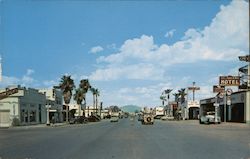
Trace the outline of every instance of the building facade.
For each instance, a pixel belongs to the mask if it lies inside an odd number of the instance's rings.
[[[45,94],[46,98],[46,106],[48,110],[47,110],[49,114],[49,121],[58,122],[63,122],[63,98],[62,91],[54,88],[50,88],[48,89],[39,89],[39,92]]]
[[[206,112],[213,111],[215,111],[215,108],[214,103],[218,103],[219,106],[217,110],[218,110],[218,113],[221,118],[222,121],[225,121],[225,118],[227,122],[234,122],[249,123],[250,125],[250,91],[238,91],[240,92],[235,92],[231,94],[231,95],[224,98],[214,98],[216,97],[201,100],[200,103],[200,116],[202,116],[206,115]]]
[[[36,89],[28,88],[17,86],[12,86],[4,89],[0,89],[1,94],[0,105],[0,127],[5,127],[21,125],[29,125],[42,123],[46,123],[46,99],[45,94],[41,93],[37,90]],[[16,92],[8,93],[14,90],[16,90]]]

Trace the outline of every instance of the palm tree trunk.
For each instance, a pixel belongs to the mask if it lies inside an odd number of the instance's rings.
[[[69,108],[67,103],[66,105],[66,121],[68,124],[69,120]]]
[[[98,98],[96,93],[96,104],[95,102],[96,106],[96,115],[98,111],[98,101],[97,97]]]
[[[81,108],[80,110],[81,104],[78,104],[78,116],[82,116],[80,114],[81,112]]]
[[[93,93],[93,112],[95,109],[95,95]]]

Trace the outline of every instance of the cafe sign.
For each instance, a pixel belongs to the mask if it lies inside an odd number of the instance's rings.
[[[219,85],[222,86],[239,86],[240,84],[240,77],[238,76],[220,76],[219,81]]]

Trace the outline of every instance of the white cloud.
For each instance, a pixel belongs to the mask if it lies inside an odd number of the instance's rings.
[[[32,69],[27,69],[26,75],[29,76],[33,74],[34,73],[36,72]]]
[[[160,84],[155,84],[146,86],[138,87],[123,87],[117,90],[106,91],[102,91],[102,94],[104,101],[102,102],[106,103],[113,104],[125,105],[130,104],[135,104],[139,106],[150,106],[150,107],[154,106],[161,105],[161,100],[160,102],[159,98],[161,94],[164,89],[171,88],[171,83],[158,83]]]
[[[96,47],[93,47],[89,50],[91,51],[89,52],[94,54],[100,52],[104,50],[101,46],[94,46]]]
[[[105,67],[97,70],[91,74],[92,80],[114,80],[122,78],[133,79],[140,79],[151,78],[160,80],[164,77],[165,71],[170,66],[183,63],[193,63],[199,61],[211,60],[214,61],[226,61],[235,60],[238,56],[247,54],[249,49],[249,38],[247,33],[249,32],[248,3],[244,1],[233,1],[227,6],[221,6],[221,10],[215,17],[210,24],[203,29],[199,29],[191,28],[187,30],[181,40],[176,42],[172,45],[164,44],[159,45],[155,44],[153,36],[142,35],[141,37],[127,40],[124,43],[117,52],[108,56],[102,56],[96,60],[99,63],[104,63]]]
[[[160,69],[151,64],[140,63],[142,64],[127,65],[116,67],[118,66],[114,67],[113,66],[103,69],[98,69],[89,76],[90,79],[92,80],[99,81],[103,80],[104,81],[121,79],[137,79],[146,80],[144,79],[153,80],[159,80],[163,78],[164,69]]]
[[[173,37],[174,33],[176,30],[177,29],[172,29],[168,31],[165,35],[166,38],[170,38]]]

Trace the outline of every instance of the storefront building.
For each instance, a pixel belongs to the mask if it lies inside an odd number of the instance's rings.
[[[0,105],[0,127],[5,127],[21,125],[30,125],[34,124],[45,123],[46,121],[46,109],[45,107],[46,103],[46,99],[45,94],[39,92],[35,89],[22,87],[18,86],[14,86],[3,89],[0,90],[1,94]]]
[[[226,119],[227,122],[232,122],[249,123],[250,125],[250,91],[238,91],[240,92],[235,92],[231,94],[231,95],[224,98],[212,98],[204,99],[200,101],[200,116],[204,116],[207,112],[211,111],[215,111],[215,108],[214,103],[218,103],[219,105],[218,113],[221,118],[222,122]],[[227,111],[226,112],[226,113],[223,112]]]

